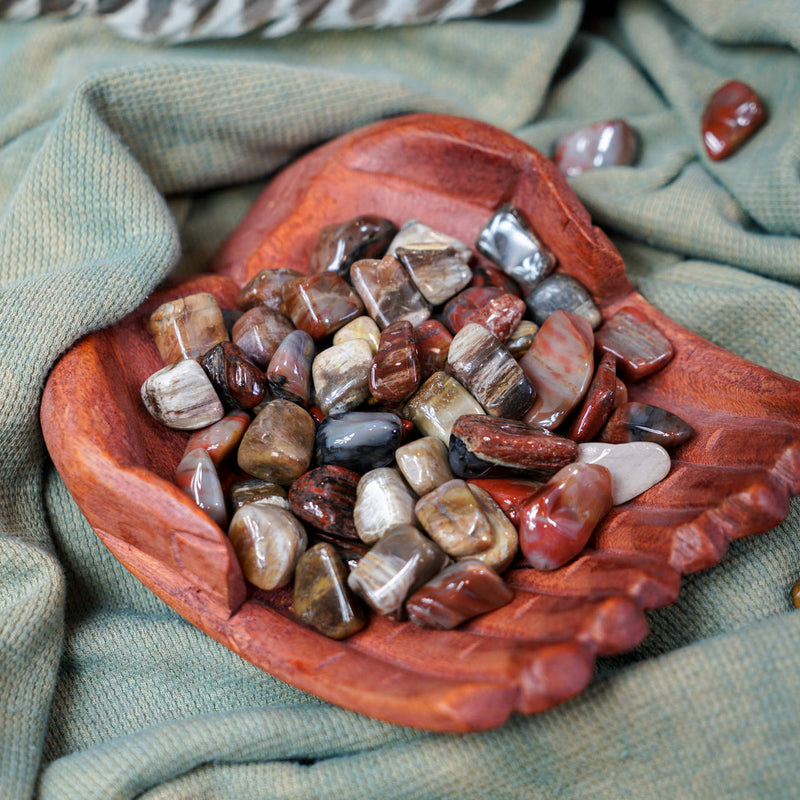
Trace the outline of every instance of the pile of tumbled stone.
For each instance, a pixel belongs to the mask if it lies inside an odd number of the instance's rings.
[[[169,427],[194,431],[176,473],[177,484],[227,532],[248,582],[265,591],[294,584],[294,613],[328,637],[343,638],[362,628],[367,618],[358,596],[378,613],[436,628],[450,628],[510,601],[514,593],[499,575],[521,554],[531,568],[555,570],[581,553],[603,515],[663,479],[671,467],[666,449],[687,440],[693,429],[666,410],[628,400],[626,385],[661,369],[674,354],[669,340],[634,308],[624,308],[604,322],[587,289],[569,275],[556,271],[556,260],[518,208],[503,205],[480,233],[475,247],[496,266],[480,263],[468,245],[413,219],[399,230],[387,219],[367,215],[323,229],[312,254],[310,277],[282,268],[261,271],[239,293],[236,309],[221,309],[211,294],[196,294],[162,305],[150,318],[150,329],[166,366],[142,385],[142,398],[151,415]],[[524,501],[509,504],[508,476]]]

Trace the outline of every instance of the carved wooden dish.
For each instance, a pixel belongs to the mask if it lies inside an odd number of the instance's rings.
[[[581,692],[591,680],[595,658],[634,648],[648,633],[643,610],[668,605],[678,596],[680,575],[711,566],[722,558],[731,539],[765,531],[786,518],[789,496],[800,492],[800,385],[710,344],[657,312],[629,285],[620,255],[589,217],[551,162],[507,133],[475,121],[435,115],[416,115],[378,123],[335,140],[299,160],[275,178],[215,260],[213,273],[156,295],[115,326],[83,338],[56,364],[42,397],[41,420],[47,447],[70,492],[105,545],[132,573],[183,616],[234,651],[279,678],[334,703],[387,721],[439,731],[468,731],[498,726],[513,712],[540,712]],[[145,326],[149,313],[165,300],[196,291],[211,291],[230,308],[238,288],[262,268],[288,267],[307,273],[309,253],[320,227],[362,214],[381,214],[400,224],[412,216],[469,243],[503,202],[512,202],[526,211],[564,270],[586,284],[606,317],[624,305],[638,307],[671,339],[677,355],[667,368],[631,388],[631,397],[676,411],[698,434],[673,454],[673,470],[662,483],[610,513],[580,558],[550,574],[520,567],[506,574],[516,593],[513,603],[452,632],[432,631],[374,616],[366,629],[345,642],[331,641],[293,619],[290,589],[267,593],[247,588],[225,534],[176,487],[172,477],[188,434],[163,428],[149,416],[139,398],[139,385],[162,364]]]

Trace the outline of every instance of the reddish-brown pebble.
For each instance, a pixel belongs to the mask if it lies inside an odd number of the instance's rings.
[[[724,84],[713,93],[709,99],[702,115],[701,130],[704,146],[709,156],[715,160],[721,160],[731,155],[743,145],[767,119],[766,109],[755,91],[749,86],[739,80],[733,80]]]
[[[252,409],[263,400],[268,388],[267,379],[262,370],[249,360],[238,346],[231,342],[223,342],[214,346],[200,358],[199,362],[209,377],[218,395],[225,405],[231,408]]]
[[[379,348],[371,364],[369,376],[369,387],[371,395],[382,403],[393,404],[403,401],[411,395],[419,385],[421,372],[412,324],[406,320],[398,320],[385,328],[381,334]]]
[[[239,443],[251,420],[249,415],[243,411],[234,411],[210,426],[194,433],[187,442],[185,453],[195,449],[203,449],[208,453],[215,467],[219,466],[227,456],[231,454]]]
[[[469,285],[471,287],[494,287],[499,289],[503,292],[512,294],[520,298],[522,294],[520,287],[511,277],[501,270],[495,267],[480,265],[472,268],[472,279]]]
[[[235,323],[232,330],[232,338],[234,342],[252,362],[261,368],[266,368],[275,351],[286,336],[294,330],[294,326],[288,318],[281,313],[263,306],[256,306],[243,314]]]
[[[676,415],[662,408],[639,402],[628,402],[614,411],[598,437],[599,441],[611,443],[642,441],[654,442],[667,449],[676,447],[694,435],[694,429],[687,423]]]
[[[309,471],[293,483],[289,491],[290,510],[298,517],[326,533],[346,538],[359,539],[353,520],[353,511],[356,500],[356,491],[360,476],[352,470],[334,465],[326,465]]]
[[[535,492],[542,486],[542,482],[521,478],[474,478],[466,480],[468,484],[481,488],[487,492],[498,505],[504,513],[515,526],[519,527],[519,519],[520,509]]]
[[[414,335],[421,372],[421,381],[425,381],[436,372],[444,370],[446,364],[449,347],[453,337],[444,325],[437,320],[430,319],[421,323],[414,328]]]
[[[616,359],[611,353],[605,353],[599,363],[592,381],[581,406],[578,410],[571,424],[567,436],[575,442],[587,442],[592,441],[608,419],[613,409],[616,396]]]
[[[360,298],[344,280],[334,273],[323,273],[307,277],[291,279],[283,285],[281,311],[291,318],[297,328],[305,331],[316,340],[324,337],[363,313],[364,307]]]
[[[475,310],[481,308],[493,298],[504,293],[501,289],[491,286],[466,288],[449,301],[445,306],[442,313],[442,320],[451,333],[455,334],[465,325],[467,316]]]
[[[284,283],[290,279],[303,276],[296,270],[285,268],[265,269],[257,273],[241,290],[237,296],[236,303],[238,308],[245,311],[260,305],[265,306],[275,311],[279,310],[281,299],[281,290]]]
[[[473,323],[483,326],[496,336],[501,342],[505,342],[516,328],[526,310],[526,306],[523,300],[513,294],[504,293],[490,299],[485,305],[470,312],[464,319],[464,324]]]

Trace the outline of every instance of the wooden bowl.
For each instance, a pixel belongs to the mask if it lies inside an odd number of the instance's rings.
[[[578,694],[590,681],[596,656],[620,653],[636,646],[648,632],[643,610],[667,605],[676,599],[682,574],[709,567],[722,558],[731,539],[765,531],[786,518],[789,496],[800,492],[800,385],[718,348],[665,318],[630,287],[619,253],[591,220],[551,161],[507,133],[476,121],[436,115],[417,115],[380,122],[337,139],[298,160],[274,179],[214,261],[213,273],[155,295],[117,325],[82,338],[55,366],[44,393],[40,415],[47,447],[71,494],[108,549],[141,581],[189,621],[274,676],[336,704],[391,722],[439,731],[467,731],[497,727],[513,712],[539,712]],[[519,567],[506,575],[516,592],[512,604],[452,632],[432,631],[374,616],[366,629],[344,642],[331,641],[294,620],[290,589],[267,593],[246,586],[226,535],[174,485],[172,477],[188,434],[162,428],[148,415],[139,398],[139,385],[162,364],[145,326],[150,312],[167,299],[201,290],[212,292],[229,308],[239,287],[262,268],[289,267],[305,273],[318,229],[363,214],[378,213],[400,224],[412,216],[471,243],[499,204],[510,201],[525,210],[564,271],[586,284],[606,317],[624,305],[642,310],[671,339],[677,354],[667,368],[631,388],[631,397],[676,411],[698,434],[674,453],[673,470],[662,483],[610,513],[594,535],[588,550],[569,565],[548,574]]]

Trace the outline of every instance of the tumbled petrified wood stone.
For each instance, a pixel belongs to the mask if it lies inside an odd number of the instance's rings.
[[[588,442],[595,438],[609,417],[613,409],[617,395],[616,358],[611,353],[605,353],[598,364],[592,381],[582,403],[576,412],[568,431],[569,438],[577,442]]]
[[[296,480],[290,488],[288,497],[291,511],[298,517],[327,533],[347,538],[359,538],[353,520],[353,511],[356,499],[356,491],[360,476],[351,470],[340,466],[332,465],[325,465],[309,471]]]
[[[293,603],[294,612],[304,622],[324,635],[334,639],[343,639],[357,632],[366,624],[367,618],[361,603],[347,587],[347,569],[332,543],[319,542],[305,552],[298,561],[295,572]]]
[[[541,481],[524,478],[510,477],[506,478],[471,478],[467,481],[469,486],[479,487],[487,492],[497,504],[504,514],[515,527],[519,528],[519,519],[520,509],[531,496],[545,484]]]
[[[514,358],[519,359],[530,349],[537,334],[539,329],[538,325],[532,321],[522,319],[503,344],[509,352]]]
[[[141,386],[141,394],[142,400],[149,413],[159,422],[171,428],[182,430],[195,430],[206,427],[220,420],[224,415],[224,408],[213,387],[210,380],[200,365],[192,359],[185,359],[167,366],[149,376]]]
[[[463,480],[454,479],[442,485],[418,500],[415,509],[420,524],[436,543],[449,555],[459,557],[473,554],[492,546],[492,534],[491,527],[480,505]]]
[[[315,357],[312,366],[312,377],[316,400],[324,415],[341,414],[358,407],[370,397],[370,370],[373,359],[372,351],[367,341],[360,339],[352,339],[322,350]]]
[[[276,483],[253,478],[233,483],[229,490],[231,505],[234,512],[246,504],[258,504],[275,505],[289,511],[288,495],[285,488]]]
[[[556,311],[544,321],[530,349],[520,361],[520,366],[536,393],[536,397],[529,411],[524,417],[526,422],[550,429],[557,427],[580,401],[588,388],[594,371],[593,336],[591,328],[583,318],[564,311]]]
[[[522,287],[524,292],[528,292],[552,271],[556,263],[556,258],[536,234],[528,219],[522,211],[510,204],[504,204],[492,217],[479,235],[476,244],[477,249],[509,275]]]
[[[581,174],[590,169],[633,164],[637,159],[639,147],[637,135],[627,122],[621,119],[613,119],[585,126],[566,135],[559,140],[554,158],[554,161],[562,173],[569,177]]]
[[[230,408],[251,409],[262,401],[268,389],[267,379],[261,369],[248,359],[240,348],[232,342],[222,342],[213,347],[198,360],[209,377],[218,395],[225,405]]]
[[[737,80],[732,80],[719,87],[710,97],[704,110],[701,121],[701,131],[704,145],[709,156],[715,160],[721,160],[731,155],[745,143],[767,119],[766,108],[757,94],[749,85]]]
[[[325,226],[319,233],[310,259],[312,272],[332,272],[346,279],[348,277],[351,265],[356,261],[368,258],[379,258],[383,256],[397,232],[397,228],[391,220],[375,215],[363,215],[344,222]]]
[[[402,429],[400,418],[395,414],[388,412],[369,413],[356,411],[337,416],[326,417],[320,424],[316,433],[316,459],[319,464],[337,464],[362,473],[374,468],[391,464],[395,451],[401,443]]]
[[[468,488],[478,502],[489,523],[492,537],[492,543],[489,548],[466,557],[472,559],[476,559],[489,566],[499,574],[510,566],[518,551],[518,536],[517,529],[488,491],[477,485],[468,484]]]
[[[380,467],[367,472],[362,476],[357,485],[355,506],[353,512],[353,519],[359,538],[367,544],[373,544],[385,535],[388,530],[400,524],[415,524],[414,508],[416,499],[407,486],[398,470],[390,467]]]
[[[280,310],[289,317],[297,328],[305,331],[316,340],[323,338],[362,314],[364,310],[362,301],[349,285],[340,277],[333,273],[323,273],[312,276],[291,279],[282,286],[282,301]]]
[[[451,333],[455,334],[465,325],[470,314],[483,307],[492,299],[506,293],[500,289],[493,286],[482,286],[480,287],[469,287],[458,294],[447,303],[442,311],[442,321]]]
[[[520,322],[526,309],[525,303],[516,294],[504,293],[490,299],[485,305],[469,313],[465,319],[465,325],[472,323],[483,326],[504,344]]]
[[[450,565],[413,593],[406,602],[406,610],[411,621],[420,626],[443,630],[449,630],[478,615],[489,612],[509,603],[514,598],[514,592],[489,565],[473,559],[466,559]]]
[[[280,399],[269,402],[253,421],[245,433],[238,451],[239,467],[252,476],[283,485],[289,485],[307,471],[314,448],[315,428],[314,421],[306,411],[292,402]]]
[[[498,268],[481,264],[477,265],[472,268],[472,278],[469,285],[471,287],[493,287],[499,289],[503,292],[512,294],[518,297],[522,297],[522,291],[520,286],[515,280]]]
[[[337,331],[334,335],[332,341],[334,345],[340,344],[353,339],[362,339],[367,341],[374,355],[378,349],[380,341],[380,330],[374,320],[368,316],[360,316],[348,323]]]
[[[285,337],[294,330],[294,326],[290,320],[281,313],[263,306],[256,306],[243,314],[234,325],[232,333],[233,341],[245,354],[252,362],[262,368],[266,368],[275,351]]]
[[[199,357],[218,342],[227,341],[229,337],[220,308],[214,296],[208,293],[203,292],[193,294],[162,304],[149,317],[148,328],[165,364],[170,364],[180,359],[189,359]]]
[[[387,250],[387,255],[394,255],[399,247],[409,247],[428,244],[442,245],[453,248],[465,262],[469,263],[472,253],[470,247],[460,240],[442,232],[435,230],[429,226],[415,219],[409,219],[402,226]]]
[[[694,430],[691,426],[676,415],[662,408],[639,402],[628,402],[615,410],[600,433],[599,440],[603,442],[618,443],[641,441],[654,442],[667,449],[678,446],[694,435]]]
[[[423,435],[438,437],[444,444],[448,443],[453,424],[461,416],[467,414],[483,414],[484,410],[474,397],[454,378],[443,372],[437,372],[426,381],[408,402],[403,411],[404,416],[412,422]]]
[[[558,568],[579,554],[588,541],[596,525],[610,509],[612,504],[612,481],[610,472],[604,467],[592,464],[570,464],[557,473],[523,505],[520,511],[520,525],[519,529],[520,547],[526,559],[535,569],[550,570]]]
[[[420,364],[421,380],[426,381],[432,374],[445,369],[449,347],[453,337],[444,325],[437,320],[429,319],[414,327],[414,339]]]
[[[405,479],[417,495],[423,496],[454,477],[448,463],[448,453],[447,448],[440,439],[430,436],[426,436],[403,445],[395,451],[395,459],[398,467]]]
[[[175,477],[177,485],[204,511],[223,529],[227,523],[227,515],[224,495],[214,463],[206,450],[198,447],[186,452],[176,469]]]
[[[282,285],[290,279],[303,276],[295,270],[283,268],[261,270],[241,289],[236,298],[236,304],[238,308],[244,311],[257,306],[264,306],[276,311],[280,309]]]
[[[522,472],[551,473],[576,460],[578,449],[576,443],[537,426],[530,426],[520,421],[476,415],[464,415],[454,423],[449,443],[449,462],[453,473],[463,478],[484,476],[497,477]]]
[[[618,370],[624,381],[633,382],[639,380],[663,368],[673,358],[674,350],[668,339],[635,307],[621,309],[604,323],[602,327],[595,333],[595,347],[598,352],[615,355]]]
[[[455,248],[436,244],[416,244],[396,248],[396,257],[408,271],[414,284],[429,304],[435,306],[442,304],[468,285],[472,277],[472,273],[468,265],[458,254]]]
[[[447,556],[436,544],[410,525],[402,525],[391,530],[369,550],[348,576],[348,586],[366,600],[369,605],[380,614],[402,616],[404,603],[408,595],[440,571],[448,562]]]
[[[592,299],[588,291],[578,280],[567,274],[556,273],[545,279],[525,297],[525,302],[535,322],[540,325],[553,313],[560,310],[572,313],[584,318],[590,325],[592,329],[598,328],[602,320],[599,310]]]
[[[430,317],[430,308],[423,296],[415,287],[407,271],[394,256],[388,255],[381,259],[364,259],[353,264],[351,268],[351,282],[366,308],[369,315],[374,319],[381,329],[398,320],[408,320],[413,326]]]
[[[291,332],[283,339],[270,360],[266,375],[272,394],[277,398],[285,399],[307,407],[311,398],[311,369],[315,351],[314,341],[308,333],[299,329]]]
[[[534,390],[519,365],[491,332],[480,325],[468,323],[456,334],[449,348],[448,363],[454,375],[472,394],[491,416],[513,419],[520,417],[528,411],[534,398]]]
[[[274,505],[249,504],[239,509],[232,518],[228,534],[246,579],[258,588],[269,590],[287,585],[292,579],[297,562],[307,546],[307,536],[304,528],[291,513]]]
[[[369,390],[373,397],[385,404],[394,405],[408,398],[419,386],[421,375],[421,369],[415,342],[413,325],[407,320],[399,320],[386,327],[381,335],[379,348],[371,363],[369,374]]]
[[[192,434],[186,444],[185,452],[198,448],[205,450],[209,455],[216,468],[236,449],[251,420],[250,415],[243,411],[238,410],[230,413],[217,422]]]

